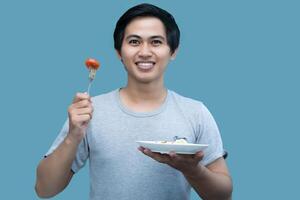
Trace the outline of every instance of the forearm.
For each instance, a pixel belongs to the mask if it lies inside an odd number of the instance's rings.
[[[54,152],[47,157],[41,161],[37,169],[37,177],[36,184],[35,188],[37,193],[40,197],[50,197],[55,195],[64,189],[68,184],[72,176],[71,167],[73,161],[75,157],[78,144],[78,142],[70,137],[69,138],[69,134],[62,143],[58,147]]]
[[[187,180],[195,190],[198,194],[202,198],[206,200],[229,200],[231,199],[232,189],[232,182],[230,176],[222,173],[213,172],[203,166],[198,166],[198,167],[193,174],[194,175],[185,175],[185,176]]]

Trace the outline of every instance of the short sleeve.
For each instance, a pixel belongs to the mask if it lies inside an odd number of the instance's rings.
[[[79,145],[77,149],[76,155],[74,160],[72,164],[72,171],[75,173],[79,171],[85,164],[89,156],[89,150],[88,146],[87,137],[85,136]],[[64,140],[66,137],[68,133],[69,127],[68,125],[69,123],[67,119],[60,132],[49,149],[45,155],[45,157],[49,156]]]
[[[204,165],[207,165],[211,163],[217,159],[223,156],[224,151],[221,136],[217,125],[212,115],[205,105],[201,103],[201,108],[199,118],[199,127],[198,129],[199,133],[199,137],[197,137],[196,143],[206,144],[210,145],[204,150],[204,157],[202,161],[200,162]]]

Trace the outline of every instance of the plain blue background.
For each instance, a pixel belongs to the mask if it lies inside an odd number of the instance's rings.
[[[229,151],[228,163],[234,182],[234,199],[294,199],[298,196],[299,184],[299,110],[299,91],[300,43],[299,36],[300,4],[296,1],[259,0],[243,1],[176,1],[146,1],[157,5],[171,12],[177,21],[182,33],[180,49],[176,60],[171,62],[166,74],[166,83],[169,88],[183,95],[203,101],[214,115],[221,131],[225,148]],[[121,14],[130,7],[142,1],[62,1],[54,0],[50,1],[30,0],[26,1],[0,0],[0,52],[1,130],[0,199],[38,199],[34,193],[35,173],[36,166],[55,138],[67,116],[67,109],[76,91],[86,91],[87,83],[87,71],[84,66],[84,61],[88,56],[97,58],[103,63],[92,88],[92,95],[103,93],[124,85],[126,81],[126,75],[114,52],[112,36],[115,23]],[[86,167],[76,175],[67,189],[53,199],[87,199],[89,190],[88,169]],[[194,192],[191,199],[198,199]]]

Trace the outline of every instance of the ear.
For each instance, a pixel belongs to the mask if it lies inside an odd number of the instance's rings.
[[[122,58],[121,53],[117,50],[115,50],[117,55],[120,60],[122,60]]]
[[[174,52],[171,56],[170,59],[173,60],[175,59],[178,51],[178,47],[177,50],[176,48]]]

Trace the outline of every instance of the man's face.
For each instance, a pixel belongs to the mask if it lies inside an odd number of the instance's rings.
[[[141,17],[135,19],[128,24],[125,30],[124,37],[122,44],[121,50],[118,56],[122,59],[128,73],[128,77],[129,81],[134,81],[140,83],[149,83],[155,81],[163,81],[163,74],[166,67],[170,59],[175,57],[175,53],[171,54],[170,48],[167,43],[166,33],[165,28],[162,22],[158,19],[154,17]]]

